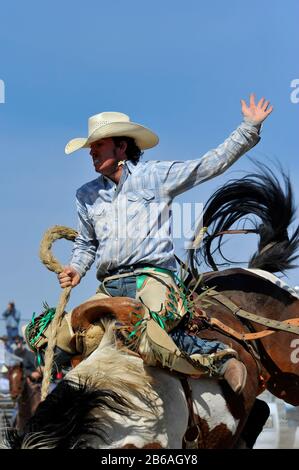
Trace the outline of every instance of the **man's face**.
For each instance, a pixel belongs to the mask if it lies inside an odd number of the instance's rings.
[[[108,176],[116,171],[118,167],[118,162],[124,158],[124,150],[122,146],[118,147],[114,143],[112,138],[105,138],[97,141],[91,144],[90,149],[90,154],[93,160],[95,171],[103,174]]]

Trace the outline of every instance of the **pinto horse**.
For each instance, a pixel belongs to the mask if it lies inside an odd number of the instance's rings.
[[[227,448],[235,445],[254,402],[249,386],[245,396],[236,396],[224,383],[207,378],[203,380],[188,379],[192,396],[195,425],[194,429],[190,429],[190,411],[187,405],[183,383],[177,375],[155,367],[146,366],[138,355],[117,346],[114,333],[114,320],[104,321],[105,333],[98,348],[89,356],[67,374],[63,380],[38,407],[36,412],[27,425],[24,433],[20,435],[8,430],[2,447],[17,448],[85,448],[89,447],[98,449],[131,448],[151,449],[162,448],[180,449],[185,448]]]
[[[40,405],[21,436],[7,431],[6,446],[16,448],[72,448],[76,447],[115,448],[232,448],[237,446],[240,438],[255,443],[247,426],[256,419],[251,417],[263,415],[262,425],[268,415],[266,410],[256,413],[256,397],[266,388],[278,397],[293,405],[299,405],[299,384],[298,337],[299,300],[293,293],[282,288],[278,278],[267,279],[267,273],[282,271],[290,267],[299,243],[299,227],[289,239],[287,230],[294,214],[290,182],[285,176],[286,188],[285,193],[274,175],[269,171],[229,183],[212,197],[205,208],[204,223],[209,229],[201,249],[190,251],[191,274],[186,281],[190,289],[194,289],[195,318],[196,322],[186,326],[191,334],[195,325],[201,337],[220,340],[237,350],[248,371],[247,382],[241,395],[235,395],[226,383],[210,378],[196,379],[183,379],[165,369],[146,366],[140,357],[117,345],[113,330],[114,320],[110,307],[109,321],[101,314],[105,333],[99,346],[90,356],[78,364]],[[196,264],[201,253],[214,269],[218,269],[211,253],[211,243],[218,235],[221,239],[233,224],[250,213],[260,218],[262,223],[253,230],[260,235],[259,249],[250,262],[250,268],[260,270],[255,272],[239,268],[204,274],[202,284],[196,287]],[[107,302],[115,305],[116,319],[120,314],[122,299],[114,298],[99,302],[98,311],[107,309]],[[203,305],[196,295],[202,293],[206,287],[215,289],[206,292],[210,302]]]
[[[135,299],[115,298],[97,301],[98,318],[102,318],[104,336],[98,348],[86,359],[66,375],[65,379],[39,406],[21,438],[12,433],[8,439],[11,447],[32,448],[71,448],[75,447],[116,448],[189,448],[193,445],[197,448],[229,448],[237,446],[240,438],[255,443],[248,427],[252,413],[261,403],[254,401],[265,386],[292,404],[298,404],[298,381],[299,367],[290,360],[279,361],[280,355],[271,354],[271,349],[265,341],[277,334],[289,336],[294,334],[281,331],[260,340],[263,348],[259,358],[244,346],[244,341],[235,339],[208,327],[201,329],[200,336],[212,339],[221,339],[237,350],[248,371],[247,383],[241,396],[236,396],[225,382],[207,378],[187,380],[187,388],[178,376],[166,370],[145,366],[138,355],[116,346],[113,327],[113,310],[116,318],[125,317],[140,304]],[[250,331],[249,322],[246,327],[223,305],[217,305],[213,298],[213,304],[205,308],[209,318],[217,318],[236,331]],[[228,285],[221,291],[245,308],[253,297],[249,294],[247,304],[244,298],[231,295]],[[234,284],[233,276],[242,277],[242,270],[227,270],[222,276]],[[89,319],[95,314],[94,300],[89,306],[83,305]],[[245,271],[245,276],[255,279],[258,285],[263,282],[259,277]],[[261,412],[255,415],[260,419],[263,412],[263,424],[268,415],[263,406]],[[262,298],[258,314],[267,315]],[[282,302],[277,307],[277,318],[286,319],[281,313]],[[193,403],[192,411],[188,408],[187,403],[190,398]],[[263,292],[267,297],[266,285],[270,281],[264,281]],[[280,295],[291,295],[281,289],[277,288]],[[104,318],[104,312],[108,312],[109,324]],[[225,285],[218,280],[217,287]],[[211,281],[214,287],[216,276]],[[190,427],[191,415],[194,423]],[[279,348],[284,348],[281,340]]]

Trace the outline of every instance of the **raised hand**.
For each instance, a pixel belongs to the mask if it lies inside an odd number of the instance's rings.
[[[259,102],[255,105],[255,95],[252,93],[250,96],[249,107],[243,99],[241,101],[243,117],[257,124],[260,124],[269,116],[273,109],[273,106],[269,106],[271,102],[265,100],[265,98],[261,98]]]

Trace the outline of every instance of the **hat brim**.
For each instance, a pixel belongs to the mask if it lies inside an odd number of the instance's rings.
[[[65,153],[70,154],[80,149],[90,147],[91,144],[96,141],[104,138],[122,136],[130,137],[134,138],[137,146],[142,150],[151,148],[157,145],[159,141],[159,139],[157,135],[149,129],[136,123],[130,122],[112,122],[97,129],[87,138],[76,138],[69,141],[65,148]]]

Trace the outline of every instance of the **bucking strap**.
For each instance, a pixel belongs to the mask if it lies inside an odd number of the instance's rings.
[[[209,322],[211,326],[215,326],[217,327],[231,336],[234,337],[239,340],[251,341],[252,340],[260,339],[267,336],[271,335],[277,332],[277,330],[265,330],[254,333],[241,333],[226,325],[219,320],[215,318],[211,318]],[[298,324],[299,326],[299,317],[294,319],[285,320],[281,323],[287,323]]]
[[[268,327],[274,330],[278,330],[283,331],[290,333],[294,333],[299,335],[299,326],[293,326],[299,323],[297,318],[280,321],[269,319],[265,317],[260,316],[247,311],[239,307],[233,302],[225,296],[212,289],[207,291],[207,295],[215,299],[221,304],[229,309],[233,314],[237,316]],[[275,331],[264,330],[266,331],[259,333],[267,333],[262,336],[274,333]],[[254,337],[248,339],[257,339]],[[261,335],[256,338],[262,337]],[[247,339],[245,337],[241,339]]]

